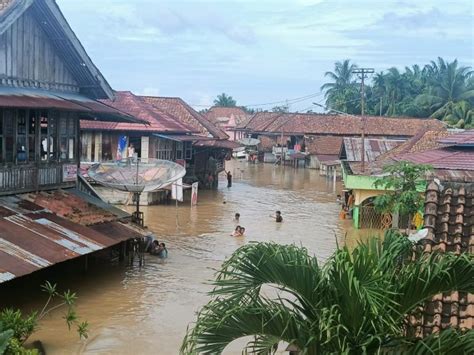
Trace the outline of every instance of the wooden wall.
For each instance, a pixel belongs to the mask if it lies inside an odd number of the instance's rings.
[[[40,25],[28,10],[4,33],[0,37],[0,86],[30,87],[75,92],[79,92],[79,87],[63,61],[59,58],[53,45],[47,37]]]

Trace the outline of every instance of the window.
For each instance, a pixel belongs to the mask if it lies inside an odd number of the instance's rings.
[[[15,145],[14,128],[13,124],[14,112],[11,110],[4,110],[4,129],[5,151],[5,161],[9,163],[13,163],[14,155],[14,143]]]
[[[191,160],[192,158],[192,152],[193,148],[192,146],[192,142],[185,142],[185,160]]]
[[[28,122],[28,160],[31,161],[36,161],[37,157],[36,156],[36,139],[37,119],[37,115],[35,111],[31,110],[29,113]]]
[[[166,139],[158,139],[157,146],[157,153],[156,155],[157,159],[168,160],[172,160],[173,158],[173,141]]]
[[[176,159],[178,160],[182,160],[183,158],[184,143],[182,142],[177,142],[176,145]]]
[[[16,159],[17,163],[27,163],[27,150],[26,119],[27,114],[25,110],[18,110],[17,115],[17,134],[16,155]]]
[[[112,160],[112,138],[110,134],[104,133],[102,135],[102,161],[108,161]]]
[[[76,158],[76,149],[75,145],[76,141],[76,124],[75,117],[70,114],[62,113],[59,122],[59,160],[63,162],[66,161],[74,161]]]
[[[42,111],[39,118],[40,124],[40,151],[41,161],[48,161],[50,149],[51,149],[50,144],[51,143],[48,138],[48,114],[46,111]]]

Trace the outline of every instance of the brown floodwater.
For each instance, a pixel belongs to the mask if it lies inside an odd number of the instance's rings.
[[[29,309],[39,305],[45,299],[38,286],[42,279],[53,279],[63,288],[70,288],[78,293],[77,311],[82,319],[87,319],[90,324],[90,337],[86,340],[79,340],[77,334],[68,331],[61,316],[61,312],[56,312],[42,321],[40,330],[33,335],[31,340],[40,339],[49,354],[177,354],[188,324],[195,319],[195,312],[208,301],[209,281],[220,264],[239,247],[251,241],[272,241],[285,244],[292,243],[306,247],[322,262],[332,254],[338,244],[353,243],[356,238],[351,234],[346,237],[349,221],[338,220],[339,207],[336,201],[336,192],[341,190],[340,182],[335,185],[318,174],[316,170],[274,167],[270,164],[248,164],[244,162],[233,162],[229,165],[234,177],[234,185],[228,189],[223,175],[220,179],[218,191],[199,191],[199,205],[191,208],[187,202],[176,208],[172,205],[143,207],[147,225],[168,246],[169,256],[165,261],[148,256],[144,268],[113,265],[91,266],[87,273],[79,272],[77,267],[57,267],[38,276],[16,281],[2,291],[3,302]],[[232,218],[237,211],[241,214],[240,224],[246,228],[246,236],[236,238],[229,236],[236,225]],[[285,222],[278,224],[269,217],[277,210],[281,210]],[[228,353],[241,353],[231,349]]]

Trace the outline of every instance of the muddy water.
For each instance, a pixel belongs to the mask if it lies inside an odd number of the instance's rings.
[[[218,191],[201,191],[199,195],[199,205],[191,209],[187,203],[177,209],[173,206],[155,206],[144,208],[146,223],[169,248],[169,258],[163,261],[149,257],[144,268],[118,266],[94,267],[86,274],[59,269],[49,276],[64,286],[76,290],[79,296],[78,313],[92,325],[89,340],[79,341],[76,334],[66,330],[60,313],[56,313],[42,322],[40,330],[32,338],[41,340],[50,354],[177,354],[188,324],[195,319],[195,311],[209,299],[206,293],[210,288],[205,282],[211,279],[216,268],[235,250],[242,245],[251,241],[268,241],[302,244],[323,261],[335,250],[336,238],[340,244],[344,242],[344,226],[338,219],[339,206],[335,202],[335,187],[313,170],[274,167],[268,164],[252,165],[242,162],[235,162],[229,167],[233,170],[234,182],[232,188],[228,189],[222,175]],[[27,308],[39,304],[42,298],[33,282],[27,285],[19,281],[12,292],[18,295],[17,301]],[[235,226],[233,216],[238,211],[241,215],[240,224],[246,227],[246,236],[238,238],[229,237]],[[279,225],[269,217],[277,209],[282,211],[284,222]]]

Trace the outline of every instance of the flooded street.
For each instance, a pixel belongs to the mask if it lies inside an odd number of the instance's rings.
[[[148,256],[145,267],[105,266],[91,268],[88,273],[70,272],[66,269],[51,276],[63,288],[70,288],[78,293],[78,314],[91,324],[90,338],[82,342],[74,332],[68,332],[60,312],[43,321],[40,330],[32,336],[31,340],[40,339],[49,354],[177,354],[188,324],[195,319],[195,312],[207,302],[210,288],[206,283],[225,258],[240,246],[251,241],[272,241],[285,244],[292,243],[305,246],[323,262],[336,248],[336,239],[343,244],[343,225],[338,219],[339,207],[336,203],[336,195],[333,184],[313,170],[274,167],[270,164],[247,165],[243,162],[234,162],[231,167],[235,182],[229,190],[222,174],[218,191],[199,191],[199,206],[191,208],[187,202],[177,209],[173,206],[152,206],[145,208],[146,224],[168,246],[169,258],[163,261]],[[38,305],[43,296],[34,283],[17,282],[15,292],[18,296],[17,302],[25,307]],[[230,236],[235,226],[233,216],[238,211],[241,215],[240,225],[246,227],[246,236],[237,238]],[[278,224],[268,216],[281,209],[285,222]]]

